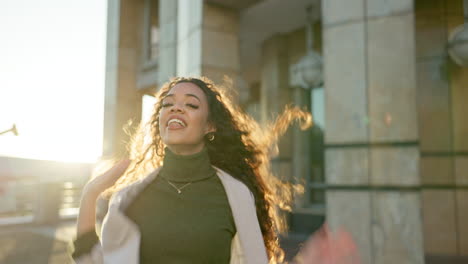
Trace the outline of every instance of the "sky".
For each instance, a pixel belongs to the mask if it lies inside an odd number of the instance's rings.
[[[95,162],[102,153],[103,110],[104,106],[106,26],[107,0],[0,0],[0,132],[9,129],[15,123],[20,136],[14,136],[11,132],[0,136],[0,156],[10,156],[46,160],[53,160],[77,162]]]

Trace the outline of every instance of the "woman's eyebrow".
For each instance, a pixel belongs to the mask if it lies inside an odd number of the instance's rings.
[[[193,94],[187,93],[189,94],[185,94],[185,96],[188,96],[196,98],[197,100],[201,102],[201,101],[198,96],[197,96]],[[163,99],[170,97],[174,97],[174,94],[170,94],[166,95]]]
[[[199,99],[200,98],[193,94],[185,94],[186,96],[190,96],[195,98],[200,102],[202,101]]]

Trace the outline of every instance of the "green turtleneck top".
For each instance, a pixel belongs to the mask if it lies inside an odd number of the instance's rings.
[[[201,152],[191,155],[176,155],[166,147],[163,166],[155,180],[149,184],[145,188],[132,202],[126,209],[126,215],[137,224],[141,233],[140,256],[140,263],[229,263],[230,257],[231,242],[236,230],[229,203],[223,186],[210,162],[206,147]],[[75,246],[80,252],[75,251],[74,258],[92,248],[92,239],[85,239],[80,246],[80,237],[75,242]]]

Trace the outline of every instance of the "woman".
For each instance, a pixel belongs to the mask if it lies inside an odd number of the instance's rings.
[[[282,262],[283,252],[279,245],[277,235],[284,227],[277,213],[278,208],[287,208],[291,199],[291,186],[281,182],[269,173],[269,157],[272,143],[283,133],[293,119],[300,118],[306,121],[304,127],[310,124],[310,115],[298,109],[287,109],[271,128],[270,133],[263,132],[254,120],[234,106],[224,94],[207,78],[175,78],[164,85],[156,95],[157,101],[149,125],[150,141],[145,136],[145,128],[141,126],[132,141],[130,151],[132,162],[124,160],[102,175],[90,181],[84,188],[77,225],[77,238],[74,242],[75,250],[72,256],[77,263],[275,263]],[[95,226],[99,227],[100,239],[96,235]]]

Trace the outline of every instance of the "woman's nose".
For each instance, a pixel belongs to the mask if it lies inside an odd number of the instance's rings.
[[[182,112],[184,111],[182,106],[179,105],[181,104],[174,104],[171,108],[171,112]]]

